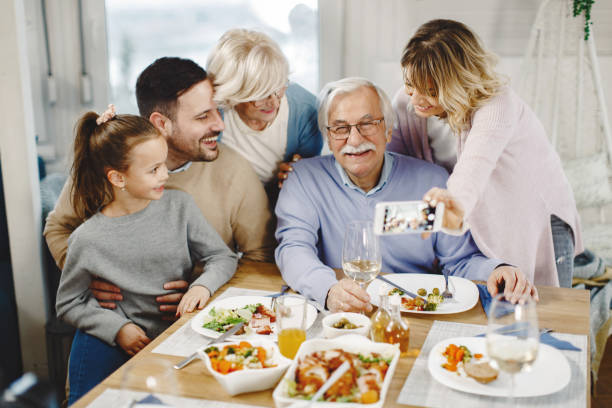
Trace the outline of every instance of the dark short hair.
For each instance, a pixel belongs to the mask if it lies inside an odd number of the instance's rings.
[[[176,103],[179,96],[196,84],[210,78],[205,70],[192,60],[175,57],[164,57],[158,59],[144,69],[137,79],[136,88],[136,95],[138,107],[140,115],[148,119],[153,112],[159,112],[172,119],[174,118]]]

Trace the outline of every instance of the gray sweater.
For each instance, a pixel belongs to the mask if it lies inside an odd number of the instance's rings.
[[[70,235],[66,262],[62,273],[57,296],[56,308],[58,317],[85,332],[113,345],[118,331],[127,323],[132,322],[144,329],[149,338],[154,338],[169,326],[170,322],[162,321],[156,297],[173,292],[163,289],[163,284],[172,280],[189,279],[195,262],[204,262],[204,271],[191,285],[203,285],[213,293],[233,276],[237,265],[237,256],[227,247],[218,234],[208,223],[189,194],[176,190],[166,190],[160,200],[154,200],[144,209],[136,213],[110,219],[99,212],[81,225]],[[89,284],[96,275],[121,288],[123,297],[114,310],[103,309],[89,291]]]

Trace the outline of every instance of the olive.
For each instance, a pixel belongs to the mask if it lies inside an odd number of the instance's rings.
[[[417,290],[417,294],[420,296],[425,296],[427,293],[426,289],[422,288],[421,288]]]

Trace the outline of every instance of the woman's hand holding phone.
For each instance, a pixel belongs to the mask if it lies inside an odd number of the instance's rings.
[[[461,206],[451,195],[448,190],[439,188],[431,188],[424,196],[423,200],[433,206],[437,205],[439,203],[444,203],[444,207],[445,209],[442,224],[442,228],[448,230],[453,230],[462,231],[464,226],[464,212]]]

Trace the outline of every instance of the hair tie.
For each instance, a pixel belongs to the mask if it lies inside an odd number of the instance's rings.
[[[97,125],[101,125],[101,124],[105,123],[116,116],[115,110],[115,106],[113,104],[109,104],[107,110],[102,113],[96,120]]]

